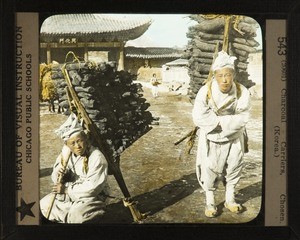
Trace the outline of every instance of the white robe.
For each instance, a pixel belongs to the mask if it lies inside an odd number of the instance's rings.
[[[52,221],[64,223],[82,223],[91,221],[103,215],[105,211],[105,196],[108,192],[107,177],[107,162],[103,154],[98,150],[100,149],[91,146],[88,151],[88,169],[87,173],[85,172],[83,162],[84,157],[72,154],[68,162],[65,187],[67,187],[67,194],[57,194],[49,219]],[[61,156],[59,155],[54,165],[52,175],[52,181],[56,184],[58,177],[58,172],[62,165],[62,155],[65,161],[69,150],[67,146],[64,146]],[[40,202],[41,211],[44,216],[46,216],[51,200],[55,194],[51,193],[42,198]]]
[[[244,86],[240,85],[241,91],[241,95],[238,99],[236,86],[235,82],[228,93],[222,93],[219,89],[217,81],[213,80],[211,87],[211,96],[207,98],[208,89],[207,85],[203,86],[199,91],[196,97],[192,114],[193,118],[194,124],[199,127],[199,136],[196,166],[196,171],[199,183],[205,191],[211,190],[215,190],[216,179],[221,176],[225,175],[227,185],[235,186],[239,180],[242,167],[242,161],[244,150],[244,140],[243,135],[245,131],[245,126],[249,119],[250,99],[250,95],[248,91]]]
[[[150,79],[150,82],[152,86],[151,90],[152,88],[152,93],[153,97],[158,97],[158,84],[159,86],[158,80],[154,77]]]

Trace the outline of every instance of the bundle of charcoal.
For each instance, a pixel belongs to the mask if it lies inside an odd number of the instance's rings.
[[[151,129],[150,125],[153,120],[151,113],[147,110],[150,105],[143,96],[142,91],[142,85],[137,83],[133,83],[134,76],[124,71],[116,71],[116,65],[114,62],[97,64],[90,62],[78,63],[67,64],[66,68],[74,89],[83,106],[89,117],[97,127],[101,136],[105,140],[111,151],[112,156],[116,159],[123,151]],[[55,82],[59,98],[59,104],[65,108],[69,108],[69,104],[66,88],[67,84],[62,72],[60,65],[52,69],[52,78]]]
[[[260,45],[255,39],[258,23],[253,19],[247,16],[229,15],[190,15],[190,18],[198,23],[189,28],[187,35],[190,40],[185,55],[185,57],[189,59],[189,73],[191,80],[189,94],[191,99],[193,100],[199,90],[206,80],[207,80],[215,52],[226,48],[229,54],[238,57],[235,62],[236,76],[236,80],[248,88],[252,87],[255,83],[249,79],[249,75],[247,71],[248,63],[248,57],[250,53],[256,52],[256,47]],[[228,31],[226,31],[226,26],[228,26]],[[218,44],[218,49],[215,48]],[[222,46],[226,44],[228,46]]]

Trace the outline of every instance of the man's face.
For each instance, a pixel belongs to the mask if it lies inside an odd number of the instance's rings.
[[[220,91],[224,93],[228,93],[231,89],[234,77],[234,70],[230,68],[222,68],[224,69],[216,70],[215,75],[215,77],[217,81]]]
[[[84,155],[87,147],[87,142],[85,134],[79,133],[75,135],[70,137],[66,142],[66,145],[70,148],[71,152],[78,156],[79,155]]]

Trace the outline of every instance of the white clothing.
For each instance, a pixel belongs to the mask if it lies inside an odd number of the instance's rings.
[[[152,93],[153,97],[158,97],[159,93],[158,95],[158,87],[159,83],[157,79],[157,78],[154,77],[150,79],[150,82],[152,86]]]
[[[226,52],[222,50],[223,51],[218,52],[218,56],[217,57],[213,63],[212,66],[212,70],[215,71],[224,68],[230,68],[234,69],[234,62],[237,58],[235,56],[231,56],[226,53]]]
[[[70,115],[63,125],[60,126],[59,129],[55,130],[55,133],[61,138],[65,141],[69,139],[72,135],[80,132],[83,131],[82,122],[79,121],[77,117],[74,113],[71,113]]]
[[[158,86],[152,86],[152,93],[153,97],[158,97],[159,96],[158,91]]]
[[[105,200],[108,189],[107,180],[107,162],[104,156],[99,149],[92,146],[89,147],[87,158],[88,160],[88,170],[84,166],[84,157],[71,154],[67,167],[67,173],[65,176],[66,181],[65,185],[67,189],[67,194],[57,194],[49,219],[50,220],[63,223],[81,223],[90,221],[104,214]],[[57,183],[59,169],[62,167],[62,155],[66,162],[65,154],[67,146],[64,146],[62,153],[57,159],[54,165],[52,175],[52,182]],[[51,200],[54,194],[52,192],[40,200],[41,213],[46,216]]]
[[[238,99],[237,92],[237,88],[234,82],[231,89],[228,93],[222,93],[219,89],[217,81],[213,80],[211,87],[211,96],[208,98],[208,86],[207,84],[200,89],[196,97],[193,110],[193,120],[195,125],[199,127],[199,136],[196,166],[197,177],[200,184],[205,191],[211,191],[215,190],[215,184],[218,177],[225,176],[226,182],[226,188],[230,189],[234,187],[239,181],[242,168],[242,162],[244,151],[244,141],[243,134],[245,130],[245,126],[249,119],[250,95],[248,91],[244,86],[240,85],[241,95]]]

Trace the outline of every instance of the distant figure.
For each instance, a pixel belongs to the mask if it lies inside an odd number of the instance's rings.
[[[152,94],[154,98],[158,97],[159,96],[158,93],[158,86],[160,83],[156,77],[156,76],[155,72],[150,80],[150,82],[152,86]]]
[[[56,100],[59,100],[59,98],[55,84],[54,80],[52,78],[52,69],[54,65],[58,65],[59,63],[55,61],[51,62],[53,63],[48,64],[48,65],[44,63],[40,64],[40,82],[39,80],[40,88],[40,100],[43,101],[48,102],[49,113],[50,112],[55,112],[55,104],[54,104]],[[64,112],[64,108],[62,107],[58,104],[58,113]]]
[[[229,56],[226,52],[221,51],[213,64],[212,69],[215,77],[199,90],[195,102],[193,112],[193,120],[196,126],[200,128],[199,133],[199,137],[196,166],[196,171],[198,180],[206,195],[206,202],[205,215],[208,217],[216,217],[218,213],[215,203],[214,194],[217,184],[220,180],[224,182],[226,187],[225,198],[225,207],[236,214],[242,211],[242,206],[235,201],[234,190],[241,177],[243,165],[243,158],[244,154],[247,150],[245,126],[249,119],[250,99],[249,91],[243,86],[235,81],[234,61],[237,57]]]

